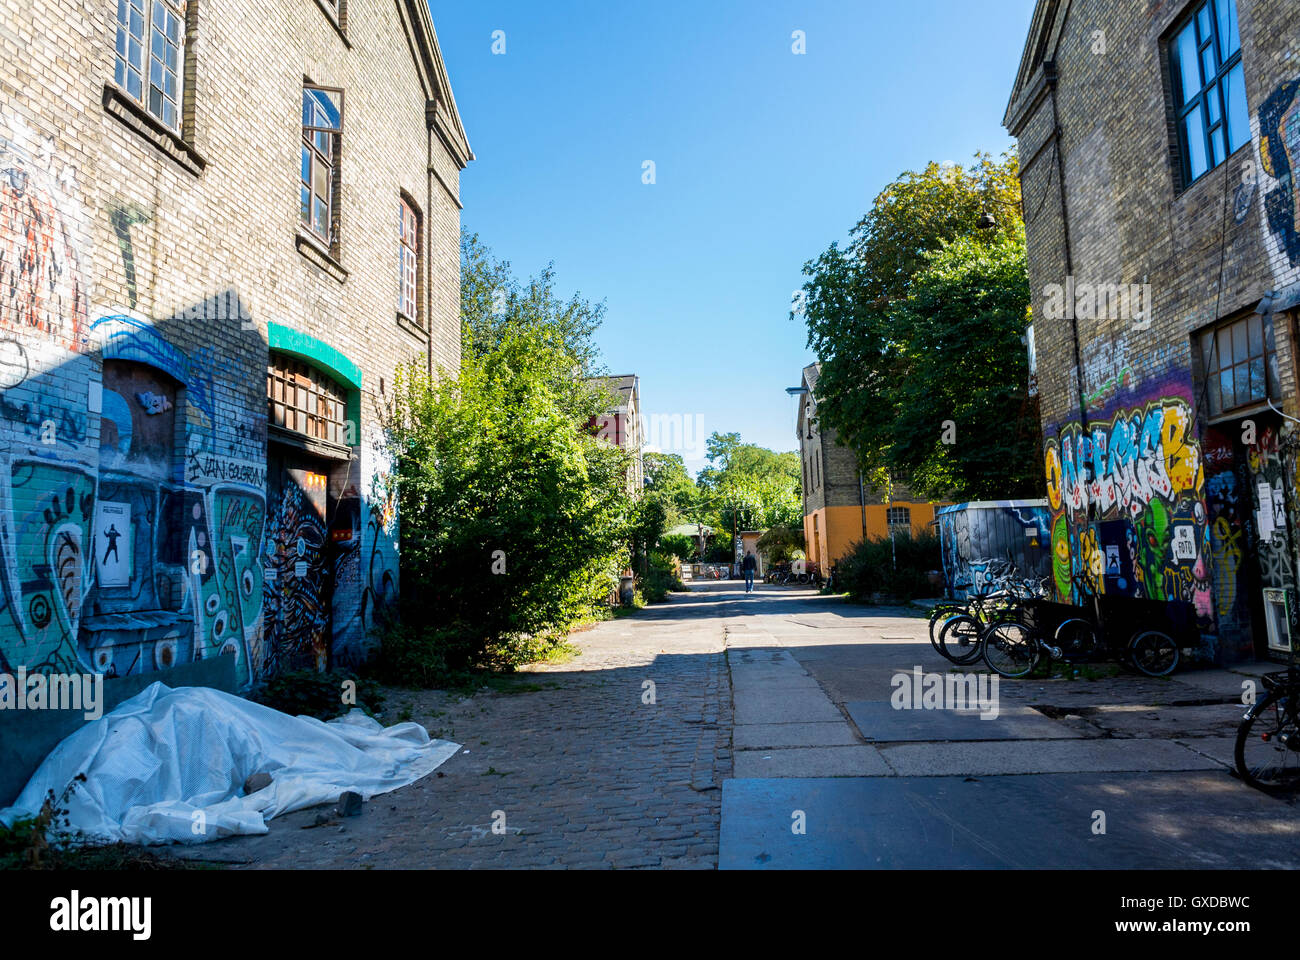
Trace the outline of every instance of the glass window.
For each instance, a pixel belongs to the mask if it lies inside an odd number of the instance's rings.
[[[1194,182],[1249,141],[1250,134],[1235,0],[1205,0],[1190,13],[1168,46],[1178,104],[1179,134],[1182,157],[1184,186]]]
[[[352,439],[346,423],[347,396],[344,387],[319,370],[288,355],[271,352],[267,376],[268,422],[277,427],[312,438],[340,445],[348,445]]]
[[[1206,397],[1210,415],[1215,416],[1243,407],[1281,398],[1275,350],[1270,319],[1253,314],[1248,317],[1203,333],[1200,338]]]
[[[398,309],[405,316],[418,322],[417,303],[417,276],[419,253],[419,219],[414,207],[403,199],[399,201],[399,261],[398,266],[399,296]]]
[[[172,130],[179,131],[181,127],[182,55],[184,28],[184,4],[178,0],[117,0],[114,82],[145,107],[148,112]]]
[[[332,246],[337,242],[338,230],[336,201],[338,170],[337,159],[341,136],[342,91],[305,86],[302,111],[302,138],[300,176],[300,216],[303,224]]]

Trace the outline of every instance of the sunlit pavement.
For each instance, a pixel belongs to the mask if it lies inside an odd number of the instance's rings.
[[[919,691],[931,675],[956,676],[962,671],[988,675],[982,664],[957,668],[934,652],[918,611],[860,606],[785,587],[767,587],[730,608],[725,625],[735,704],[734,778],[724,783],[720,867],[737,869],[985,867],[1109,868],[1300,866],[1300,830],[1294,806],[1241,785],[1228,771],[1243,689],[1265,666],[1188,671],[1162,681],[1126,674],[1111,678],[1009,681],[982,688],[987,699],[959,712],[917,696],[915,704],[891,700],[897,690]]]

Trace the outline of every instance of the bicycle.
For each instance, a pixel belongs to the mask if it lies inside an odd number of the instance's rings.
[[[980,639],[985,628],[995,620],[1013,612],[1023,601],[1046,596],[1046,579],[1039,581],[1010,576],[1003,579],[1001,589],[988,593],[975,595],[964,601],[948,601],[937,606],[930,616],[929,634],[932,645],[937,652],[954,663],[963,665],[975,662],[982,654]]]
[[[1113,660],[1130,665],[1149,677],[1165,677],[1175,670],[1180,658],[1180,648],[1173,638],[1162,630],[1139,626],[1122,646],[1115,644],[1098,594],[1084,576],[1076,574],[1072,578],[1073,585],[1088,598],[1090,609],[1068,604],[1058,604],[1036,599],[1021,601],[1015,615],[990,624],[981,635],[982,654],[987,665],[1001,676],[1015,678],[1026,676],[1045,660],[1049,668],[1052,661],[1079,663]]]
[[[1293,664],[1287,670],[1265,675],[1260,678],[1268,693],[1248,710],[1238,727],[1234,748],[1234,763],[1237,774],[1248,785],[1269,793],[1290,792],[1300,786],[1300,725],[1297,721],[1297,710],[1300,705],[1300,669]]]

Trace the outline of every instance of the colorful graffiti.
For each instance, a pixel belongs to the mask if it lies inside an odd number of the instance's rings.
[[[75,201],[75,173],[70,166],[58,167],[52,140],[33,147],[36,137],[20,120],[0,118],[12,133],[12,138],[0,137],[0,327],[32,333],[67,350],[84,351],[87,347],[88,292],[82,265],[86,261],[79,238],[81,221]]]
[[[1049,576],[1049,515],[1041,501],[1005,501],[996,503],[967,504],[943,508],[937,512],[942,560],[946,584],[950,595],[959,597],[988,592],[998,587],[1005,578],[1016,577],[1039,580]]]
[[[1127,386],[1103,414],[1084,428],[1076,421],[1064,423],[1046,442],[1044,460],[1052,533],[1052,577],[1058,598],[1070,603],[1083,600],[1080,581],[1092,592],[1188,603],[1204,633],[1213,637],[1215,602],[1211,571],[1212,546],[1205,505],[1206,483],[1201,447],[1193,428],[1190,378],[1165,376],[1152,397]]]
[[[1260,158],[1264,172],[1277,182],[1264,194],[1263,203],[1268,226],[1292,268],[1300,264],[1300,186],[1296,183],[1294,174],[1300,155],[1300,79],[1293,79],[1280,85],[1263,102],[1258,111]]]

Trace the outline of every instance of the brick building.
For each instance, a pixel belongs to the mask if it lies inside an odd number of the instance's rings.
[[[1063,592],[1079,574],[1105,592],[1162,600],[1198,626],[1204,657],[1222,661],[1284,655],[1297,636],[1297,459],[1296,307],[1300,300],[1300,199],[1293,172],[1300,159],[1300,7],[1291,0],[1039,0],[1005,120],[1018,140],[1033,303],[1037,375],[1045,437],[1044,468],[1052,521],[1054,580]]]
[[[598,435],[627,452],[631,458],[627,479],[629,491],[638,497],[644,487],[644,473],[645,419],[642,413],[639,391],[639,378],[635,375],[615,375],[593,378],[595,385],[609,393],[613,404],[605,416],[595,419],[591,425]]]
[[[458,175],[471,158],[425,0],[25,0],[0,6],[0,661],[0,671],[95,672],[121,678],[163,671],[176,682],[227,682],[242,688],[281,669],[353,664],[365,656],[370,628],[398,589],[397,530],[378,422],[399,365],[459,367]]]
[[[796,425],[802,469],[803,506],[806,553],[809,561],[819,564],[823,572],[849,552],[855,543],[888,536],[891,531],[917,536],[929,531],[935,517],[936,504],[916,501],[904,484],[895,483],[892,491],[875,491],[864,480],[853,451],[839,443],[833,429],[821,426],[816,416],[816,391],[820,370],[819,364],[811,364],[802,371],[800,405]]]

